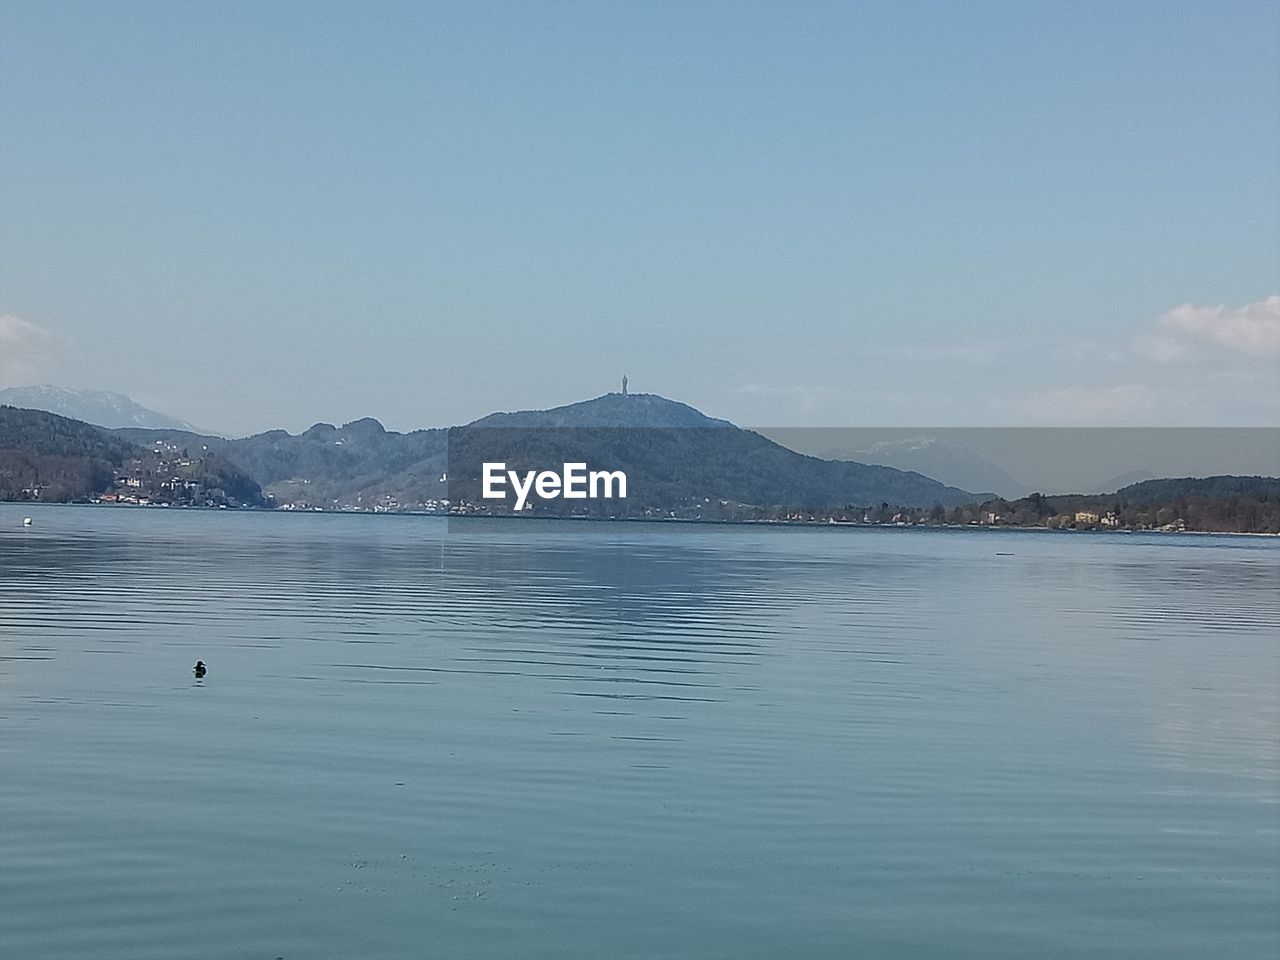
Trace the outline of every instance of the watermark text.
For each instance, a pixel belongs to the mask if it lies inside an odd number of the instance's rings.
[[[529,470],[522,475],[517,471],[507,469],[505,462],[484,462],[482,472],[482,498],[486,500],[507,500],[509,488],[515,495],[514,511],[524,510],[532,493],[540,499],[625,499],[627,495],[627,479],[624,471],[588,470],[585,462],[562,463],[562,471],[546,470],[539,471]]]

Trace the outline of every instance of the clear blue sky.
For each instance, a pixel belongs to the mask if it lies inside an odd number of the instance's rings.
[[[1280,300],[1280,199],[1280,5],[1272,3],[252,3],[0,3],[0,14],[0,385],[34,381],[116,390],[204,426],[238,432],[374,415],[396,429],[461,422],[493,410],[567,403],[615,388],[619,378],[747,425],[1264,424],[1280,418]]]

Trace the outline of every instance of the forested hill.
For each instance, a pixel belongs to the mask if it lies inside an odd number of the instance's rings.
[[[136,446],[129,440],[85,422],[45,411],[2,405],[0,409],[0,449],[18,450],[33,456],[77,457],[117,464],[138,452]]]
[[[588,400],[545,410],[531,410],[493,413],[471,423],[468,427],[496,427],[529,429],[568,428],[718,428],[739,429],[728,421],[710,417],[689,405],[653,394],[630,394],[610,393]]]
[[[119,434],[77,420],[38,410],[0,406],[0,500],[63,502],[97,499],[222,506],[266,506],[260,487],[244,471],[211,451],[200,449],[193,453],[178,445],[156,443],[146,448]]]
[[[604,505],[556,500],[534,505],[540,515],[604,511],[611,515],[671,515],[707,518],[749,515],[743,508],[798,508],[822,510],[858,505],[950,506],[971,501],[975,495],[913,472],[803,455],[724,420],[712,418],[685,404],[654,395],[612,394],[550,410],[491,415],[451,432],[449,473],[451,499],[479,504],[481,464],[499,459],[518,472],[569,462],[586,462],[593,467],[624,471],[629,481],[627,502]]]
[[[239,465],[282,505],[304,508],[428,509],[446,496],[444,477],[447,460],[447,429],[420,430],[405,434],[385,430],[377,420],[366,418],[338,426],[319,422],[297,436],[280,429],[232,440],[173,431],[128,429],[117,432],[138,443],[151,444],[157,441],[207,449]]]
[[[110,488],[122,463],[138,453],[132,443],[85,423],[42,411],[0,406],[0,500],[43,499],[54,501],[79,500]]]
[[[1176,478],[1147,480],[1124,487],[1117,491],[1115,498],[1126,504],[1135,504],[1168,502],[1183,498],[1201,498],[1220,500],[1237,497],[1280,499],[1280,478],[1257,476],[1234,476],[1224,475],[1199,478]]]

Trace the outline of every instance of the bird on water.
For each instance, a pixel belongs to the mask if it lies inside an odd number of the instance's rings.
[[[196,678],[202,678],[206,675],[207,669],[203,661],[198,659],[193,669],[193,672]]]

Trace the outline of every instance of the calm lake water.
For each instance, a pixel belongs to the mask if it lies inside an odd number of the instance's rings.
[[[1280,542],[1247,538],[852,529],[502,525],[497,533],[464,534],[433,518],[196,512],[0,504],[0,955],[24,960],[226,958],[1055,958],[1265,958],[1280,948]],[[196,658],[210,665],[203,682],[191,676]]]

